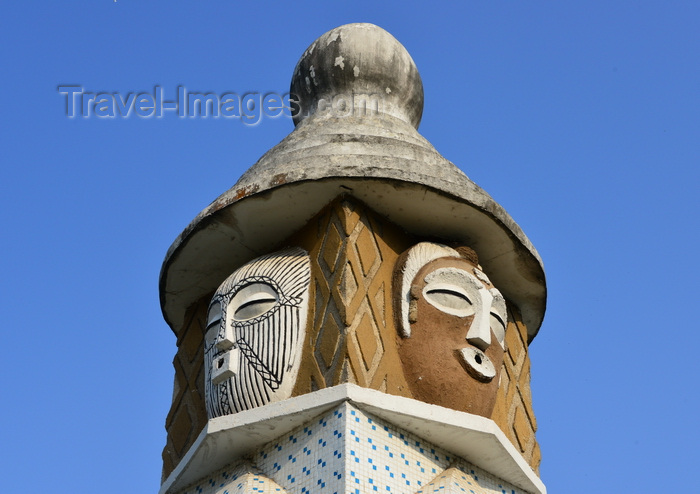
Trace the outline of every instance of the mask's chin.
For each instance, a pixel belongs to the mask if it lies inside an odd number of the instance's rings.
[[[475,347],[466,347],[458,351],[459,358],[463,366],[472,377],[482,382],[490,382],[496,375],[496,369],[494,365],[487,355],[482,351]]]

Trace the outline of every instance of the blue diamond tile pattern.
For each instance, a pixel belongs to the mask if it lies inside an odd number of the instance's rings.
[[[262,474],[248,462],[241,462],[233,466],[228,466],[182,492],[189,494],[248,494],[252,493],[261,494],[286,494],[287,492],[274,481]]]
[[[344,402],[335,409],[288,433],[267,445],[246,460],[236,462],[183,491],[182,494],[246,494],[253,493],[318,494],[359,494],[382,493],[403,494],[454,493],[483,494],[526,494],[523,490],[517,488],[411,434],[364,412],[348,402]]]

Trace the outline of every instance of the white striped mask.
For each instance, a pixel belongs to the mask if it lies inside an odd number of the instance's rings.
[[[244,265],[227,278],[216,292],[210,304],[205,339],[205,401],[209,418],[235,413],[285,399],[290,397],[296,380],[306,328],[308,309],[310,277],[310,260],[307,252],[299,248],[293,248],[260,257]]]

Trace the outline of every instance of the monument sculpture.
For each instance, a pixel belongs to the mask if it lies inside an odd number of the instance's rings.
[[[290,91],[295,97],[295,130],[240,177],[236,183],[196,217],[170,247],[162,267],[160,285],[163,315],[177,337],[174,398],[166,423],[168,435],[164,458],[162,493],[227,493],[272,492],[303,493],[429,492],[542,493],[546,491],[537,474],[540,456],[531,396],[528,345],[538,332],[544,314],[546,291],[542,262],[533,246],[505,210],[454,165],[446,160],[417,131],[423,109],[423,87],[416,65],[404,47],[387,32],[372,24],[351,24],[328,31],[307,48],[294,70]]]

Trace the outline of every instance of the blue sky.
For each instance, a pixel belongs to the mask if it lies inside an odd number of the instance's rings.
[[[192,218],[294,127],[288,118],[266,118],[253,127],[234,119],[138,118],[67,118],[58,85],[78,85],[90,92],[151,92],[157,84],[172,98],[180,84],[191,91],[287,92],[293,68],[304,49],[326,30],[351,22],[372,22],[388,30],[411,52],[423,78],[426,104],[420,131],[444,155],[502,204],[528,235],[544,260],[550,296],[543,328],[531,347],[534,402],[543,456],[541,476],[551,493],[688,492],[693,489],[700,415],[698,337],[693,311],[698,298],[698,159],[700,155],[700,6],[694,1],[539,2],[467,1],[458,7],[449,3],[307,2],[303,4],[163,1],[96,0],[36,3],[15,1],[4,8],[0,32],[3,100],[0,182],[4,230],[0,307],[3,318],[0,387],[3,393],[0,438],[6,456],[0,468],[4,492],[156,492],[159,486],[165,419],[171,398],[175,339],[160,315],[157,277],[166,249]]]

